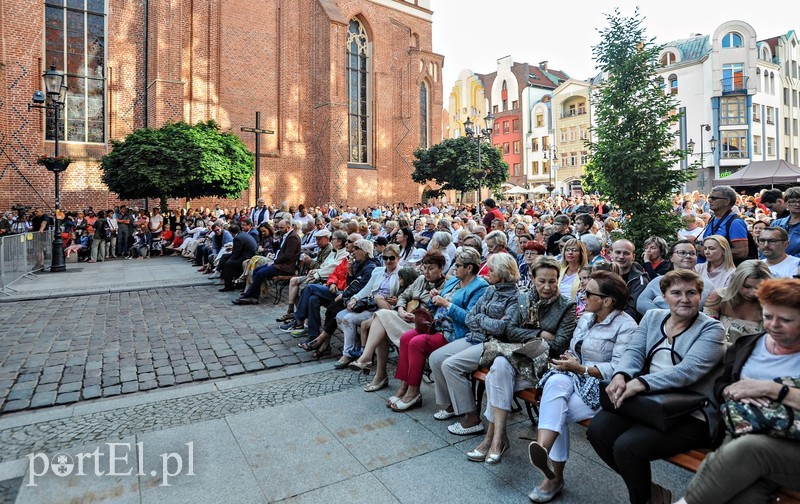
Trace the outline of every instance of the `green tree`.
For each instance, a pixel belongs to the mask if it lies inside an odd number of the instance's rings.
[[[217,123],[209,121],[191,126],[184,122],[169,123],[158,129],[144,128],[131,133],[123,141],[112,141],[112,151],[102,158],[103,182],[123,199],[159,198],[164,210],[167,198],[184,198],[191,199],[203,197],[238,198],[243,190],[247,188],[254,171],[254,160],[251,153],[237,136],[221,131]]]
[[[673,129],[679,116],[676,112],[678,103],[674,96],[664,92],[662,81],[657,72],[659,65],[657,57],[662,47],[655,44],[653,39],[647,39],[641,16],[637,8],[633,17],[623,17],[617,9],[613,15],[605,15],[610,26],[600,31],[602,41],[593,48],[594,58],[605,79],[592,97],[595,120],[594,138],[589,144],[591,160],[583,180],[584,187],[601,193],[632,217],[623,224],[622,230],[626,238],[640,246],[649,235],[672,236],[680,229],[680,218],[672,211],[671,198],[691,176],[690,171],[674,170],[676,163],[686,155],[685,151],[675,148],[677,132]]]
[[[419,149],[414,152],[415,159],[413,163],[415,170],[412,174],[413,181],[422,184],[432,180],[439,185],[441,191],[454,190],[463,192],[476,191],[479,187],[497,189],[509,178],[509,168],[499,150],[487,142],[482,142],[480,148],[480,165],[478,161],[478,144],[465,136],[453,139],[447,139],[427,149]]]

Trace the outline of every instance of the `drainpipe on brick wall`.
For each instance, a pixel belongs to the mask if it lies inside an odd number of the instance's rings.
[[[143,29],[144,41],[144,46],[143,50],[144,54],[144,103],[143,112],[144,110],[143,126],[148,128],[149,104],[149,23],[149,0],[144,0],[144,25]],[[144,206],[145,210],[148,210],[148,199],[144,199]]]

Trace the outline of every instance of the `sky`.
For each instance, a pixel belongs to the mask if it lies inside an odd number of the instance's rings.
[[[785,2],[781,13],[777,2],[755,3],[751,0],[728,0],[724,2],[703,0],[592,0],[536,2],[532,0],[433,0],[433,51],[445,56],[443,79],[444,92],[446,97],[461,70],[467,68],[478,73],[495,72],[497,59],[510,55],[515,62],[527,62],[534,65],[546,59],[550,68],[566,71],[571,78],[586,79],[596,74],[591,48],[599,41],[598,29],[608,26],[604,14],[611,13],[618,7],[622,15],[632,16],[637,5],[645,18],[643,25],[649,37],[656,37],[658,43],[687,38],[697,33],[712,35],[718,26],[729,20],[743,20],[753,27],[759,40],[787,33],[791,30],[800,30],[800,9],[791,8]]]

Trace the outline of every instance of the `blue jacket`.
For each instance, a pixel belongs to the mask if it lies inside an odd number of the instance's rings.
[[[486,281],[483,277],[477,276],[465,287],[455,292],[452,297],[451,304],[448,309],[447,316],[453,323],[454,339],[460,339],[465,337],[468,331],[466,324],[466,320],[467,312],[471,310],[484,293],[489,284]],[[446,282],[441,291],[442,295],[456,288],[460,282],[458,278],[453,276]]]

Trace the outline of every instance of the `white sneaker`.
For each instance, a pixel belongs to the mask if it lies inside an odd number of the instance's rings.
[[[221,276],[219,272],[215,272],[208,277],[213,279],[216,278],[220,278]]]

